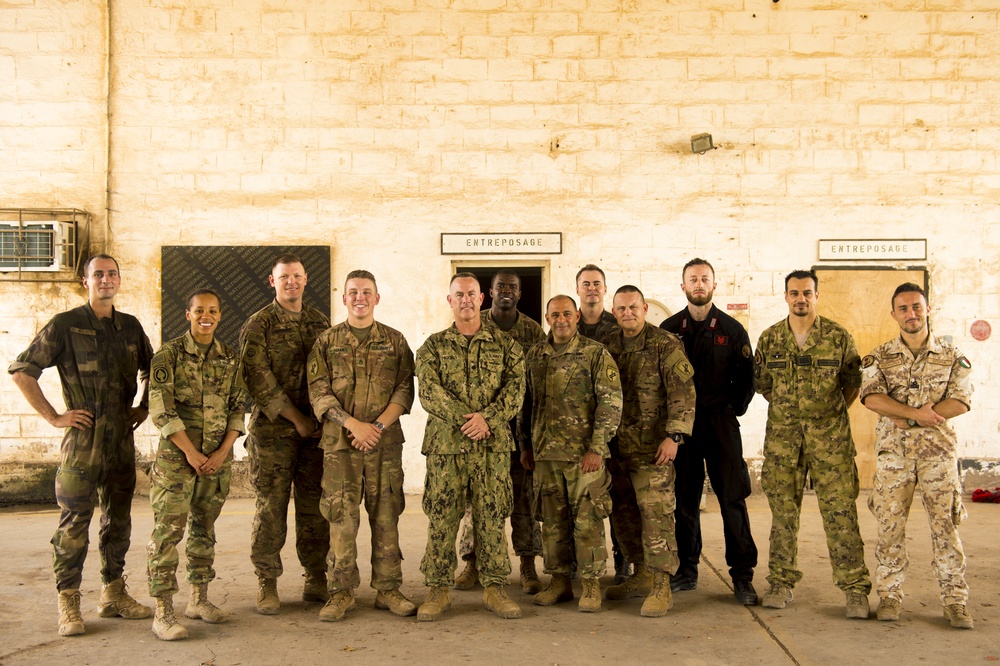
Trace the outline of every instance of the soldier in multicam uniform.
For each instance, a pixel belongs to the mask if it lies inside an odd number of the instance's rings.
[[[761,481],[772,512],[768,582],[771,586],[761,601],[764,607],[783,609],[792,598],[792,589],[803,575],[797,567],[797,542],[800,514],[807,473],[812,480],[824,526],[834,580],[845,593],[847,618],[866,619],[869,613],[868,594],[871,588],[858,521],[856,501],[860,489],[847,408],[858,396],[861,381],[860,360],[852,336],[839,324],[817,315],[818,279],[812,271],[794,271],[785,278],[785,298],[790,315],[761,333],[755,357],[756,389],[769,403]]]
[[[329,525],[320,511],[323,451],[319,447],[321,427],[312,416],[306,376],[306,362],[316,338],[330,326],[327,316],[301,302],[308,276],[298,256],[286,254],[275,259],[269,281],[276,294],[275,301],[258,311],[245,322],[240,333],[240,351],[246,385],[253,403],[246,444],[252,484],[256,493],[256,509],[252,524],[251,558],[259,584],[256,607],[258,613],[268,615],[278,614],[280,606],[276,583],[283,570],[280,553],[286,538],[288,505],[294,488],[296,549],[299,561],[305,570],[303,601],[327,601],[326,557],[329,549]]]
[[[361,584],[356,554],[362,495],[371,531],[371,586],[376,590],[375,607],[403,617],[416,614],[416,606],[400,592],[402,555],[399,544],[398,520],[404,509],[402,454],[404,435],[398,419],[410,410],[414,397],[414,357],[402,333],[374,320],[374,310],[380,299],[374,276],[366,270],[354,270],[346,277],[343,301],[347,309],[347,320],[320,334],[308,358],[309,396],[315,414],[323,424],[323,495],[320,507],[329,524],[330,542],[328,565],[330,599],[319,613],[321,621],[340,621],[355,605],[355,589]]]
[[[622,419],[617,438],[618,463],[629,475],[635,496],[614,497],[612,521],[626,557],[634,566],[633,574],[623,582],[606,589],[606,596],[610,601],[646,596],[640,615],[647,617],[665,616],[672,605],[670,578],[679,566],[675,533],[675,471],[672,463],[684,438],[692,433],[696,398],[693,370],[685,354],[683,343],[674,335],[645,323],[648,307],[641,292],[636,286],[626,285],[616,291],[612,310],[622,330],[606,339],[606,344],[620,371],[624,402]]]
[[[542,555],[541,532],[532,512],[533,481],[531,470],[522,467],[519,453],[515,450],[511,457],[510,471],[513,491],[513,508],[510,519],[512,544],[516,555],[520,557],[520,577],[522,589],[529,594],[537,593],[541,588],[535,565],[535,557]],[[539,324],[516,309],[521,295],[520,278],[515,271],[505,269],[497,272],[492,279],[491,290],[492,308],[480,312],[482,322],[497,326],[515,340],[524,351],[547,338]],[[459,554],[466,563],[466,568],[456,577],[455,588],[465,590],[472,589],[478,580],[471,515],[471,507],[467,507],[460,529]],[[512,420],[511,427],[516,433],[516,425]]]
[[[574,558],[582,578],[583,592],[577,608],[582,612],[595,612],[601,609],[600,577],[605,573],[606,557],[604,519],[609,516],[611,505],[609,490],[611,479],[603,461],[609,457],[608,441],[613,437],[621,418],[622,396],[618,369],[605,347],[576,333],[580,315],[572,298],[562,295],[549,299],[545,315],[552,331],[546,341],[532,347],[525,358],[529,396],[518,427],[531,430],[522,439],[521,459],[526,468],[533,469],[545,552],[545,572],[551,575],[549,585],[534,597],[534,604],[546,606],[574,599],[571,578]]]
[[[157,605],[152,631],[161,640],[185,639],[189,633],[175,618],[172,600],[177,591],[178,544],[188,523],[190,527],[186,544],[187,574],[192,593],[184,615],[213,624],[224,622],[230,616],[208,600],[208,585],[214,578],[215,524],[230,490],[232,446],[243,432],[246,398],[237,353],[214,336],[221,318],[221,298],[211,289],[200,289],[189,297],[186,314],[191,329],[182,336],[165,343],[153,357],[150,388],[150,414],[160,433],[157,455],[150,476],[150,499],[155,522],[148,546],[148,574],[150,595],[156,599]]]
[[[900,336],[879,346],[862,360],[863,376],[861,399],[865,407],[879,414],[876,445],[877,461],[874,485],[868,504],[878,523],[876,590],[881,600],[875,616],[882,621],[898,621],[903,594],[902,587],[908,563],[905,541],[905,527],[915,488],[919,486],[932,533],[933,561],[946,617],[954,628],[972,629],[973,621],[967,610],[968,586],[965,579],[966,559],[957,528],[967,515],[962,502],[956,447],[957,437],[948,420],[967,412],[972,402],[971,364],[953,344],[930,334],[926,317],[931,313],[923,289],[912,283],[904,283],[893,292],[891,314],[901,330]]]
[[[130,542],[132,501],[136,480],[133,432],[149,415],[146,390],[152,348],[137,318],[114,309],[114,300],[122,282],[117,261],[108,255],[95,255],[84,264],[82,284],[88,291],[89,301],[78,308],[56,315],[9,367],[8,372],[32,408],[52,426],[66,429],[61,445],[61,463],[55,478],[55,496],[61,510],[59,526],[51,541],[54,548],[53,565],[58,593],[60,636],[84,634],[85,628],[80,609],[80,588],[89,539],[89,528],[97,498],[103,515],[99,535],[103,588],[99,606],[100,617],[150,618],[152,611],[127,594],[123,573]],[[38,382],[43,370],[54,365],[58,369],[67,411],[59,414],[44,395]],[[137,374],[145,389],[139,407],[131,407],[138,390]]]
[[[422,452],[427,457],[423,508],[429,520],[427,547],[420,567],[430,591],[417,616],[420,621],[437,620],[450,606],[449,587],[456,568],[455,539],[467,496],[471,502],[479,575],[484,587],[484,606],[504,619],[521,617],[521,609],[507,594],[504,587],[510,568],[504,524],[512,509],[510,453],[514,448],[509,422],[522,406],[524,391],[524,358],[519,344],[495,326],[483,325],[479,310],[484,297],[473,273],[458,273],[451,280],[448,299],[456,321],[450,328],[430,336],[416,353],[416,373],[421,404],[428,414]]]

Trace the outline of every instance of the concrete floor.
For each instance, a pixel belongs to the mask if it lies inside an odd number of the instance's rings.
[[[574,603],[538,608],[513,584],[509,590],[523,608],[523,619],[502,621],[481,608],[482,591],[453,592],[453,607],[440,622],[425,624],[372,609],[374,593],[365,582],[358,592],[358,608],[342,623],[319,623],[320,604],[300,602],[301,572],[290,543],[282,553],[288,571],[278,584],[284,603],[280,615],[267,617],[254,613],[255,580],[247,557],[252,500],[231,500],[219,520],[218,579],[211,587],[212,599],[235,616],[221,626],[183,619],[192,636],[174,644],[158,641],[150,632],[150,620],[100,619],[95,610],[100,591],[98,556],[92,544],[82,587],[87,635],[68,639],[57,636],[56,596],[50,568],[50,538],[58,520],[55,510],[9,509],[0,512],[0,664],[184,664],[227,665],[406,662],[412,664],[504,663],[516,664],[586,664],[618,659],[629,664],[791,664],[878,663],[971,664],[1000,660],[1000,556],[994,540],[1000,529],[1000,506],[969,503],[970,520],[961,528],[969,561],[970,611],[977,625],[973,631],[953,630],[944,621],[930,564],[928,527],[920,503],[916,501],[910,520],[911,565],[901,621],[893,623],[844,619],[844,595],[833,585],[815,497],[805,497],[799,555],[805,575],[790,606],[782,611],[738,606],[732,597],[722,551],[721,523],[714,497],[703,514],[705,548],[698,590],[675,594],[675,608],[663,619],[640,618],[641,600],[606,602],[603,613],[578,614]],[[418,568],[427,529],[418,496],[412,496],[402,520],[405,592],[419,603],[425,594]],[[144,568],[146,535],[151,532],[152,518],[145,499],[135,499],[133,538],[127,569],[133,595],[147,604]],[[764,497],[754,496],[750,502],[751,522],[762,556],[755,585],[763,595],[770,514]],[[871,569],[875,527],[862,496],[859,506]],[[189,586],[183,581],[176,602],[182,611]],[[368,544],[368,530],[363,527],[362,544]],[[365,561],[370,548],[361,545]]]

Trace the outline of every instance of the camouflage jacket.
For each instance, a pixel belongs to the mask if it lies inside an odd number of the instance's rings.
[[[668,433],[691,434],[695,415],[696,395],[693,369],[685,354],[683,344],[677,336],[646,323],[643,329],[626,350],[626,340],[621,329],[607,338],[605,342],[620,371],[623,394],[623,412],[616,445],[624,456],[655,453]]]
[[[518,311],[515,325],[508,331],[503,331],[508,335],[514,339],[521,347],[525,353],[534,345],[546,340],[546,334],[540,325],[530,317]],[[490,309],[485,309],[480,312],[481,321],[498,327],[493,317]]]
[[[583,336],[599,342],[604,343],[607,337],[618,332],[620,328],[614,315],[609,312],[604,310],[599,321],[595,326],[591,326],[584,323],[582,316],[578,324],[578,332]],[[588,335],[588,330],[592,333]]]
[[[277,429],[294,433],[294,425],[278,415],[293,405],[304,414],[311,414],[306,373],[306,361],[317,337],[331,325],[326,316],[314,308],[303,306],[300,319],[295,318],[275,301],[271,303],[249,317],[240,330],[240,359],[248,392],[253,402],[250,424],[251,431],[257,426],[272,423]]]
[[[219,448],[228,430],[245,433],[244,423],[246,395],[236,352],[216,338],[204,358],[190,332],[183,335],[164,344],[153,357],[150,386],[150,415],[161,436],[160,447],[181,452],[169,439],[170,435],[185,430],[193,443],[206,455]]]
[[[622,415],[622,388],[617,366],[604,346],[578,334],[560,351],[555,351],[550,338],[530,348],[525,359],[528,391],[524,412],[531,411],[531,426],[530,443],[536,460],[579,461],[589,449],[606,459],[610,457],[608,443],[617,430]],[[522,428],[528,419],[521,417],[518,422]]]
[[[486,448],[495,451],[510,451],[514,449],[509,423],[521,409],[525,387],[524,358],[520,345],[496,326],[483,326],[470,341],[453,326],[431,335],[416,353],[416,374],[421,405],[428,414],[422,450],[424,454],[456,454],[479,448]],[[459,431],[467,421],[462,415],[480,411],[491,431],[491,437],[475,443]]]
[[[366,340],[359,343],[346,321],[322,333],[317,340],[309,356],[308,367],[309,395],[316,418],[324,425],[320,446],[328,451],[352,449],[347,429],[337,422],[323,417],[332,408],[340,408],[355,418],[367,423],[374,422],[390,403],[397,403],[409,414],[414,398],[414,357],[402,333],[375,321]],[[378,445],[379,449],[400,451],[404,440],[402,428],[398,420],[385,428]]]
[[[884,394],[902,404],[918,408],[929,402],[936,404],[949,398],[957,400],[971,408],[971,397],[974,389],[971,380],[971,364],[954,345],[941,338],[931,336],[926,347],[914,355],[898,337],[877,347],[862,360],[863,382],[861,392],[861,401],[873,394]],[[889,417],[878,416],[876,452],[888,451],[916,459],[942,461],[955,460],[957,456],[957,438],[949,420],[938,426],[898,429]]]

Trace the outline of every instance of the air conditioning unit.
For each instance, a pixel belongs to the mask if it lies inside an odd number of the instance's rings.
[[[17,224],[0,223],[0,271],[24,271],[55,272],[73,269],[76,246],[76,227],[74,223],[55,220]]]

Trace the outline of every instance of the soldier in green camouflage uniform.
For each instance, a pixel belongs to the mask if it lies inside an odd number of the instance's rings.
[[[455,325],[430,336],[417,352],[416,369],[421,404],[428,414],[422,450],[427,462],[423,508],[429,519],[427,548],[420,567],[431,593],[418,612],[418,620],[437,620],[450,605],[448,589],[456,568],[455,540],[466,497],[470,497],[476,540],[476,557],[484,590],[484,605],[503,618],[520,617],[520,608],[506,594],[504,587],[510,569],[504,524],[512,509],[510,452],[515,449],[509,423],[521,407],[524,393],[524,359],[520,346],[499,328],[482,324],[479,311],[483,298],[475,275],[460,272],[451,281],[448,298],[455,317]]]
[[[547,340],[531,347],[526,356],[528,399],[518,427],[531,430],[521,438],[521,458],[526,468],[533,469],[545,552],[545,572],[552,576],[547,588],[534,597],[537,605],[550,605],[573,598],[571,579],[574,558],[583,581],[583,594],[579,606],[582,611],[593,612],[601,608],[599,578],[604,574],[606,558],[604,520],[609,516],[611,505],[609,490],[611,479],[603,461],[610,456],[608,442],[616,431],[621,418],[622,396],[618,368],[604,346],[576,333],[579,314],[572,297],[562,295],[551,298],[546,308],[546,320],[552,328]]]
[[[966,559],[957,528],[965,516],[958,473],[957,437],[948,419],[968,412],[972,402],[971,364],[951,342],[931,335],[926,321],[930,311],[922,287],[906,282],[893,293],[891,314],[901,329],[900,336],[879,346],[862,360],[863,376],[861,399],[865,407],[879,414],[876,445],[877,463],[874,486],[867,502],[878,523],[876,590],[880,598],[877,619],[890,622],[899,618],[903,581],[908,562],[905,540],[905,528],[915,488],[919,488],[932,533],[933,563],[946,615],[953,627],[971,629],[974,623],[967,610],[968,588],[965,577]]]
[[[175,621],[171,601],[177,590],[178,545],[188,525],[186,548],[187,579],[192,589],[186,616],[214,623],[225,621],[229,616],[208,601],[208,585],[214,578],[215,524],[230,490],[232,449],[237,438],[243,434],[246,396],[236,351],[214,337],[221,315],[221,300],[216,292],[204,288],[190,295],[186,315],[191,324],[189,332],[164,344],[151,360],[150,414],[160,433],[157,455],[150,474],[150,499],[155,522],[148,546],[148,574],[150,595],[157,599],[157,613],[152,630],[161,640],[184,638],[188,632]]]
[[[522,466],[519,453],[515,451],[512,455],[510,468],[513,492],[513,509],[510,517],[512,547],[521,560],[520,570],[522,590],[532,594],[538,592],[542,588],[535,569],[535,557],[542,555],[541,533],[539,526],[532,514],[533,481],[531,471]],[[492,305],[490,309],[481,311],[480,316],[484,324],[495,325],[514,339],[525,351],[547,337],[539,324],[516,309],[520,296],[520,277],[512,270],[500,270],[493,276],[491,287]],[[459,546],[459,556],[467,562],[466,569],[456,577],[456,588],[461,589],[471,589],[475,584],[477,577],[474,550],[474,531],[472,527],[471,508],[467,507],[460,529]],[[516,433],[516,423],[511,421],[511,427]]]
[[[768,581],[771,586],[761,602],[764,607],[783,608],[792,597],[792,588],[803,576],[797,565],[797,541],[801,506],[807,473],[812,480],[823,521],[835,584],[845,592],[848,618],[864,619],[869,615],[867,595],[871,588],[858,522],[856,503],[859,485],[847,408],[856,399],[861,382],[860,361],[852,336],[840,325],[815,313],[819,285],[813,272],[797,270],[786,277],[785,297],[790,316],[767,329],[760,336],[755,357],[756,389],[769,403],[761,481],[772,511]]]
[[[251,558],[259,583],[257,609],[260,614],[276,614],[280,608],[275,581],[283,572],[280,552],[286,538],[288,505],[294,488],[296,551],[306,577],[302,599],[309,601],[327,601],[326,558],[329,548],[329,525],[320,511],[323,451],[319,447],[320,425],[312,416],[306,376],[306,362],[316,338],[330,326],[327,316],[301,302],[307,279],[300,259],[294,255],[282,255],[275,260],[269,280],[276,293],[276,300],[248,318],[240,332],[240,355],[248,391],[253,401],[247,443],[251,481],[256,493],[256,509],[252,525]]]
[[[50,425],[66,429],[60,451],[61,462],[55,478],[55,496],[61,510],[59,526],[53,537],[53,565],[59,597],[61,635],[84,634],[85,628],[79,609],[82,571],[89,543],[89,527],[98,501],[102,512],[99,540],[104,587],[98,613],[103,617],[122,616],[133,620],[151,616],[151,609],[140,605],[126,593],[123,575],[131,528],[131,506],[136,480],[133,431],[148,415],[146,390],[138,407],[131,407],[138,391],[137,374],[145,389],[153,350],[137,318],[114,309],[114,301],[121,283],[118,263],[109,255],[96,255],[85,262],[83,283],[90,300],[78,308],[56,315],[9,367],[8,371],[28,402]],[[67,412],[59,414],[42,392],[38,380],[44,369],[55,366],[59,373]]]
[[[366,270],[348,273],[343,298],[348,311],[348,319],[321,334],[310,353],[308,365],[309,393],[314,412],[323,424],[324,471],[321,510],[329,523],[331,545],[328,558],[329,600],[320,614],[321,621],[340,621],[355,604],[354,591],[360,584],[356,543],[360,520],[360,504],[363,496],[371,531],[371,585],[377,592],[375,606],[401,616],[414,615],[417,607],[398,591],[402,581],[398,520],[404,509],[402,454],[404,435],[398,419],[410,410],[414,398],[413,355],[402,333],[374,320],[374,309],[380,299],[374,276]]]
[[[676,572],[679,564],[675,532],[674,457],[685,436],[692,433],[696,401],[693,369],[686,356],[683,344],[677,336],[645,323],[648,307],[640,290],[631,284],[617,289],[612,310],[622,330],[608,338],[605,342],[621,373],[624,404],[617,442],[622,468],[629,473],[635,495],[635,504],[616,499],[612,519],[625,555],[634,565],[634,573],[624,583],[607,588],[606,597],[613,600],[647,595],[641,611],[643,617],[665,616],[672,604],[669,576]],[[642,526],[637,530],[636,514]]]

